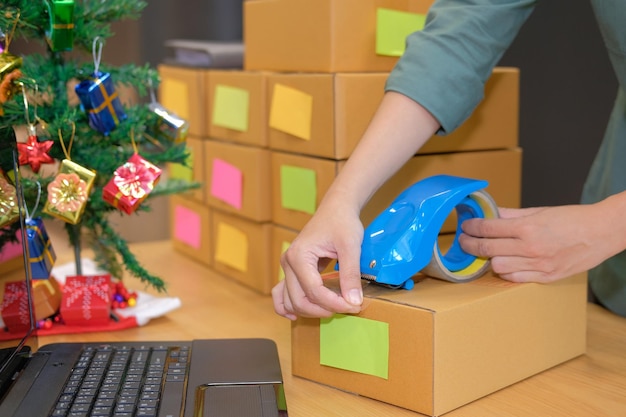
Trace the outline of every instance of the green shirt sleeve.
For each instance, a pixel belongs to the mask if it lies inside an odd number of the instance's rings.
[[[387,80],[386,91],[395,91],[405,95],[422,105],[438,120],[441,126],[440,133],[449,133],[458,127],[469,117],[484,96],[484,85],[498,61],[509,46],[534,8],[535,0],[438,0],[430,8],[424,29],[408,36],[406,50]]]

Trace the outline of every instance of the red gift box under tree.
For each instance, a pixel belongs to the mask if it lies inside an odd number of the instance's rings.
[[[110,321],[112,292],[110,275],[92,275],[90,276],[67,276],[63,291],[63,296],[60,310],[62,319],[66,324],[83,326],[98,325],[106,324]]]
[[[1,309],[2,320],[10,332],[21,332],[30,329],[30,318],[26,282],[24,281],[17,281],[15,282],[9,282],[5,283],[4,294]]]

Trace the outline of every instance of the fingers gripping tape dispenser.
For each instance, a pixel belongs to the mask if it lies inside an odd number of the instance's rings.
[[[411,277],[421,271],[427,275],[455,282],[470,281],[484,274],[489,267],[488,259],[478,258],[463,251],[458,241],[463,221],[470,218],[483,218],[498,217],[497,205],[483,189],[489,184],[485,181],[445,175],[439,175],[427,178],[414,184],[401,193],[384,212],[383,212],[365,229],[361,252],[360,266],[363,279],[395,288],[413,289],[414,283]],[[454,208],[457,215],[457,231],[451,246],[444,255],[439,248],[438,236],[445,221]]]

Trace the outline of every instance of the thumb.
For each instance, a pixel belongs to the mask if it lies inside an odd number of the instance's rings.
[[[338,255],[340,268],[339,269],[340,287],[343,298],[349,303],[355,306],[360,306],[363,301],[363,292],[361,282],[361,278],[359,261],[360,257],[360,248],[356,250],[348,250],[340,255],[338,252]]]

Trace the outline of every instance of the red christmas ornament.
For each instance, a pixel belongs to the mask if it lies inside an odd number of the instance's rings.
[[[54,163],[54,159],[47,153],[55,142],[51,141],[47,141],[39,142],[36,135],[29,135],[26,143],[17,143],[19,154],[19,164],[24,165],[29,164],[34,172],[37,174],[42,164]]]

